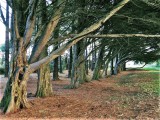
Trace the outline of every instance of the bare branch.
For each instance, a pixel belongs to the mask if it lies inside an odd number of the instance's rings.
[[[1,3],[0,6],[0,14],[4,25],[6,25],[6,21],[1,7]]]

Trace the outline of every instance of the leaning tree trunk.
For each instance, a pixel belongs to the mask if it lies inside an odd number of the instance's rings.
[[[12,68],[10,74],[9,79],[6,86],[4,94],[2,99],[0,107],[1,106],[3,108],[3,112],[6,113],[14,112],[20,109],[24,108],[28,108],[29,106],[29,104],[27,100],[27,91],[26,87],[27,85],[27,81],[29,77],[29,66],[27,65],[26,58],[26,52],[23,47],[23,38],[20,38],[18,43],[16,47],[18,47],[18,49],[15,49],[15,53],[13,55],[12,53],[14,60],[13,58],[12,64]]]
[[[82,49],[84,44],[84,43],[85,42],[81,41],[77,43],[78,44],[74,46],[74,54],[73,63],[74,63],[72,67],[72,72],[71,83],[70,87],[73,88],[78,88],[80,84],[81,84],[87,81],[86,76],[85,62],[84,59],[85,59],[84,56],[84,49]]]
[[[38,72],[38,83],[36,95],[38,97],[44,97],[51,96],[53,92],[52,87],[52,85],[50,77],[50,69],[49,64],[45,64],[47,65],[42,65]],[[40,59],[46,57],[48,55],[47,48],[47,46],[41,54]]]
[[[98,59],[96,62],[95,68],[93,74],[92,80],[97,80],[102,77],[100,71],[101,73],[100,69],[101,70],[103,62],[104,50],[105,47],[104,46],[100,49]]]

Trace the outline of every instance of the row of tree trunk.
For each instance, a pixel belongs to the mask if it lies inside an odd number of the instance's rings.
[[[85,16],[80,17],[77,19],[79,24],[77,25],[78,29],[72,31],[80,33],[71,39],[71,40],[50,53],[47,52],[48,46],[48,42],[52,36],[56,29],[61,18],[61,16],[65,7],[66,1],[58,0],[53,2],[54,9],[50,11],[52,14],[47,15],[46,10],[51,8],[46,8],[46,0],[31,0],[30,2],[22,0],[16,0],[12,1],[6,1],[12,8],[13,15],[14,21],[14,38],[12,44],[12,50],[9,77],[2,100],[1,99],[0,107],[2,107],[4,113],[14,112],[20,109],[24,108],[28,108],[31,106],[27,100],[27,82],[31,73],[38,71],[38,83],[36,95],[38,97],[44,97],[52,95],[52,86],[51,82],[50,75],[49,63],[54,60],[61,55],[68,49],[72,46],[73,51],[73,55],[72,64],[69,65],[72,66],[71,75],[71,81],[70,88],[77,88],[81,84],[87,81],[86,76],[86,66],[85,62],[86,58],[85,54],[86,45],[84,41],[86,35],[100,28],[103,24],[126,4],[130,0],[124,0],[118,4],[115,8],[108,13],[96,23],[89,26],[83,26],[83,23],[85,23]],[[27,57],[27,53],[28,47],[33,44],[32,52],[29,59]],[[94,65],[100,65],[100,69],[96,70],[99,74],[99,72],[103,66],[100,60],[104,58],[99,58],[96,60],[100,62]],[[78,5],[83,8],[85,5],[85,1],[77,1]],[[105,53],[100,50],[98,55],[104,57]],[[102,46],[101,49],[105,51]],[[83,28],[88,27],[85,29]],[[114,59],[115,57],[111,58]],[[62,70],[59,71],[62,72]]]

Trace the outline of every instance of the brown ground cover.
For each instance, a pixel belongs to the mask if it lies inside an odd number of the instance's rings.
[[[159,103],[159,98],[155,96],[141,91],[137,84],[141,82],[148,82],[152,80],[152,78],[148,77],[141,78],[135,77],[132,85],[120,85],[125,81],[121,81],[124,76],[134,76],[146,71],[127,71],[123,72],[116,76],[111,76],[107,78],[100,79],[99,81],[94,80],[94,81],[86,83],[82,85],[77,89],[64,89],[65,86],[69,85],[69,80],[66,76],[66,74],[60,74],[60,80],[51,82],[53,85],[54,95],[50,97],[44,98],[37,98],[31,97],[35,92],[36,90],[37,78],[35,74],[32,74],[28,82],[28,92],[30,96],[28,99],[32,107],[29,109],[24,109],[19,111],[15,113],[4,115],[1,112],[0,119],[12,119],[10,120],[24,119],[69,119],[67,120],[74,119],[131,119],[129,118],[136,119],[159,119],[159,109],[158,107]],[[1,81],[0,92],[2,97],[2,93],[4,86],[2,79]]]

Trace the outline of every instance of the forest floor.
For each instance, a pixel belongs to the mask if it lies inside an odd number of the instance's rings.
[[[106,78],[103,78],[99,80],[95,80],[81,85],[78,89],[65,89],[65,86],[69,85],[69,80],[66,74],[60,74],[60,80],[56,81],[52,81],[53,85],[54,95],[50,97],[44,98],[40,98],[28,97],[29,101],[32,107],[29,109],[24,109],[19,111],[15,113],[4,115],[1,112],[0,116],[0,120],[5,119],[17,120],[17,119],[21,120],[25,119],[29,120],[40,119],[54,119],[52,120],[61,119],[69,119],[67,120],[75,119],[79,119],[77,120],[84,119],[124,119],[159,119],[160,108],[159,99],[160,101],[159,91],[160,93],[159,86],[160,82],[159,77],[159,71],[126,71],[122,72],[116,76],[110,76]],[[28,82],[28,92],[31,97],[35,93],[37,84],[37,78],[36,74],[32,74]],[[5,80],[1,78],[1,82],[0,91],[3,91],[5,82]],[[0,92],[1,97],[3,92]]]

